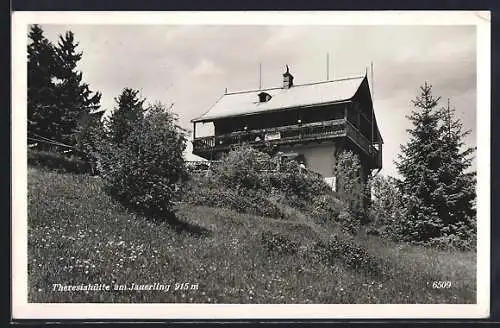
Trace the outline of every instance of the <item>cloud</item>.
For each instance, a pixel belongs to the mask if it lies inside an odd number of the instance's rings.
[[[223,70],[215,65],[214,62],[206,59],[203,59],[197,67],[193,70],[191,74],[195,76],[214,75],[219,75],[224,74]]]

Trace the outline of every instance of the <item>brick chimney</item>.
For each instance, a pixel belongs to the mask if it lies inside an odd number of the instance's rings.
[[[293,75],[290,74],[288,65],[286,65],[286,71],[283,75],[283,87],[284,89],[288,89],[293,86]]]

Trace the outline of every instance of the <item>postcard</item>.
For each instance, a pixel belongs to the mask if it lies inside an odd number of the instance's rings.
[[[489,317],[490,225],[490,13],[469,11],[340,12],[14,12],[12,22],[12,260],[13,318],[48,319],[234,319],[482,318]]]

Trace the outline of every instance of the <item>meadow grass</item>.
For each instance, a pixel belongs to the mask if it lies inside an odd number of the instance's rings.
[[[227,209],[179,203],[177,210],[178,219],[189,227],[196,227],[204,233],[174,229],[170,225],[142,217],[124,208],[101,191],[99,178],[81,175],[55,173],[30,167],[28,173],[28,262],[29,302],[136,302],[159,303],[163,302],[190,303],[452,303],[476,303],[476,257],[474,252],[445,251],[394,243],[361,233],[354,237],[344,234],[333,224],[318,224],[299,211],[284,205],[281,210],[287,214],[287,220],[238,213]],[[172,285],[169,291],[53,291],[53,284],[74,285],[99,283],[111,285],[152,284]],[[451,281],[451,287],[442,289],[431,288],[434,281]],[[361,262],[370,266],[356,265],[351,256],[364,257]],[[175,289],[176,283],[189,283],[190,289]],[[333,239],[338,252],[327,253]]]

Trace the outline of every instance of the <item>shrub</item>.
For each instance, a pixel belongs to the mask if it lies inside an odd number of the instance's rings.
[[[301,175],[298,163],[290,160],[278,165],[279,159],[248,146],[244,145],[230,151],[217,163],[211,168],[212,172],[211,178],[229,188],[255,190],[259,190],[269,192],[272,188],[291,196],[296,196],[303,199],[310,199],[315,196],[329,192],[329,188],[322,177],[304,171]]]
[[[89,163],[75,156],[66,156],[58,153],[47,151],[34,150],[28,149],[27,155],[28,164],[34,166],[47,168],[58,172],[73,173],[87,173],[91,172],[91,167]]]
[[[202,205],[221,208],[226,208],[234,210],[238,212],[277,218],[285,218],[284,214],[270,199],[268,193],[243,189],[222,188],[210,178],[197,176],[193,176],[185,186],[183,192],[182,201],[189,204],[196,205]]]
[[[225,187],[237,189],[270,190],[270,185],[265,175],[260,173],[275,169],[276,165],[268,154],[259,151],[249,146],[241,146],[224,155],[220,162],[216,163],[212,168],[212,178]]]
[[[93,174],[99,174],[99,144],[102,143],[105,137],[105,132],[103,123],[100,117],[90,117],[83,125],[80,130],[76,136],[76,142],[75,147],[79,155],[87,161],[91,166]]]
[[[369,210],[369,215],[371,223],[370,229],[377,231],[377,233],[392,240],[396,241],[403,240],[403,226],[406,215],[405,203],[402,198],[402,194],[399,190],[396,179],[379,175],[371,180],[372,199],[371,200]]]
[[[287,161],[279,165],[279,159],[268,154],[245,145],[230,151],[218,162],[213,163],[206,177],[193,177],[187,189],[185,201],[199,205],[220,206],[230,208],[241,212],[281,218],[287,217],[273,201],[274,196],[294,207],[305,208],[320,195],[329,193],[330,189],[322,177],[305,171],[300,173],[298,164],[294,161]]]
[[[445,249],[450,249],[463,251],[476,249],[477,237],[475,222],[475,221],[469,223],[463,222],[458,222],[449,226],[446,226],[443,230],[444,235],[439,237],[435,237],[424,243],[425,244],[438,248]]]
[[[344,240],[334,235],[329,240],[316,242],[314,250],[316,255],[324,262],[329,263],[335,263],[335,261],[340,260],[349,267],[355,270],[362,270],[369,274],[376,275],[381,273],[381,269],[380,264],[375,257],[370,255],[365,248],[356,245],[354,241],[349,239]]]
[[[447,235],[449,236],[438,237],[430,239],[428,242],[424,243],[424,245],[428,245],[435,248],[446,250],[457,250],[461,251],[476,250],[476,238],[465,238],[455,235]]]
[[[350,234],[354,234],[358,233],[361,227],[361,223],[360,219],[352,214],[347,207],[344,207],[344,208],[340,213],[337,219],[337,221],[341,226],[343,231],[348,233]]]
[[[300,171],[299,165],[296,161],[288,160],[281,164],[279,170],[271,174],[270,180],[271,186],[291,198],[295,198],[296,204],[299,207],[304,207],[304,205],[313,201],[316,197],[330,193],[330,189],[322,177],[311,172],[305,171]]]
[[[292,241],[287,237],[281,234],[269,231],[265,231],[261,233],[261,242],[263,247],[269,255],[278,254],[296,254],[298,251],[300,245],[296,242]]]
[[[311,207],[310,214],[320,222],[325,222],[334,220],[336,221],[340,214],[343,209],[343,204],[336,198],[331,195],[320,195],[313,200]]]
[[[308,211],[312,217],[322,224],[329,223],[334,223],[342,229],[342,231],[351,234],[356,234],[360,228],[360,220],[352,215],[345,204],[332,194],[325,194],[316,197],[312,202],[310,209]]]
[[[118,143],[108,140],[101,152],[102,159],[104,188],[106,192],[123,203],[145,213],[161,216],[172,214],[174,202],[179,195],[181,184],[188,178],[183,158],[183,152],[186,146],[185,132],[176,124],[177,117],[159,102],[149,108],[146,116],[142,119],[133,123],[131,132],[122,142]]]

